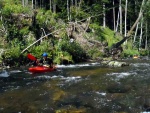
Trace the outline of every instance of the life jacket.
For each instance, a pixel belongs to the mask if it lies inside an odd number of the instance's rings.
[[[43,64],[49,64],[49,63],[48,59],[49,61],[48,57],[47,59],[43,59]]]

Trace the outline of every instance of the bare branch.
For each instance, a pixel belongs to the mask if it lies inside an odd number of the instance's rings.
[[[24,52],[32,46],[41,40],[46,37],[59,31],[65,28],[61,28],[61,29],[56,30],[51,33],[48,34],[40,38],[30,45],[21,52],[22,54]]]

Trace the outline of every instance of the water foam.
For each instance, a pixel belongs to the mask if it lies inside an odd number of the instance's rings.
[[[43,76],[38,76],[34,77],[34,79],[38,79],[43,80],[43,79],[47,80],[52,79],[56,79],[57,78],[66,82],[77,81],[81,80],[81,77],[80,76],[72,77],[66,77],[58,75],[49,76],[47,75],[41,75]]]
[[[122,72],[120,73],[111,73],[106,75],[111,76],[115,76],[117,78],[122,78],[132,75],[136,75],[138,73],[134,72]]]
[[[93,66],[100,65],[100,63],[96,62],[95,63],[81,64],[77,64],[63,65],[56,65],[57,68],[71,68],[80,67],[84,67]]]
[[[78,81],[82,78],[79,76],[75,77],[64,77],[60,79],[65,80],[65,82]]]
[[[14,71],[10,71],[10,73],[19,73],[23,71],[18,70],[12,70]]]
[[[150,64],[148,63],[134,63],[136,64],[131,64],[135,67],[139,67],[144,66],[145,67],[150,66]]]
[[[5,70],[4,70],[0,73],[0,77],[8,77],[9,75],[7,71]]]
[[[97,92],[95,93],[103,96],[106,96],[106,93],[102,92]]]

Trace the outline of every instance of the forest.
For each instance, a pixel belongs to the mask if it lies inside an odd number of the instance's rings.
[[[28,51],[38,58],[41,57],[42,52],[48,52],[49,56],[53,58],[54,62],[58,64],[65,63],[76,63],[86,61],[90,59],[94,60],[98,60],[107,57],[117,58],[124,57],[122,58],[131,57],[134,55],[144,56],[149,55],[150,37],[149,33],[150,23],[149,21],[150,17],[150,1],[148,0],[106,0],[1,0],[0,3],[0,51],[0,56],[1,62],[5,61],[9,64],[14,65],[24,65],[28,60],[26,56]]]

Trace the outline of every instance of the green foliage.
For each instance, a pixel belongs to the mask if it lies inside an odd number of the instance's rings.
[[[115,31],[113,31],[107,27],[106,28],[102,28],[104,27],[97,25],[99,24],[94,23],[92,24],[90,24],[90,28],[94,30],[94,33],[97,40],[102,41],[107,41],[108,42],[108,46],[110,47],[115,43],[119,41],[120,41],[121,37],[116,35],[116,37],[114,32]]]
[[[129,49],[125,49],[122,54],[121,56],[124,57],[130,57],[135,55],[139,55],[139,54],[138,50]]]
[[[19,58],[21,51],[20,50],[20,46],[18,45],[19,46],[11,47],[10,51],[9,49],[8,52],[13,60],[14,57],[15,58]]]
[[[72,6],[71,9],[71,19],[75,21],[76,20],[81,20],[89,17],[90,15],[79,8],[77,7]]]
[[[23,36],[28,34],[29,32],[29,27],[27,26],[20,29],[16,26],[14,25],[16,24],[11,25],[10,23],[8,27],[7,30],[8,28],[7,40],[9,43],[12,39],[13,40],[16,38],[20,40],[20,41],[24,41]]]
[[[103,3],[109,3],[111,1],[109,0],[102,0]]]
[[[132,49],[132,43],[130,41],[129,39],[127,45],[124,45],[123,47],[123,51],[122,56],[125,57],[129,57],[135,55],[139,55],[139,51],[136,49]]]
[[[20,3],[20,1],[16,0],[5,0],[7,1],[3,2],[3,6],[2,10],[3,22],[6,23],[4,22],[8,23],[4,26],[7,28],[7,33],[8,31],[6,38],[7,36],[7,40],[8,42],[16,38],[20,39],[18,40],[23,40],[23,36],[28,34],[29,32],[29,26],[27,26],[29,22],[28,20],[24,19],[20,19],[21,17],[17,15],[22,14],[24,14],[29,12],[29,8],[25,7],[23,7]]]
[[[26,46],[28,46],[32,44],[32,42],[33,44],[35,40],[36,42],[36,40],[33,33],[31,31],[30,33],[29,31],[28,36],[29,37],[25,38]]]
[[[94,49],[90,49],[88,52],[88,56],[89,54],[90,58],[95,59],[99,57],[103,57],[103,53],[96,49],[96,48]]]
[[[149,52],[149,50],[141,49],[139,52],[140,56],[144,56],[149,55],[150,50]]]
[[[95,36],[97,40],[101,41],[105,40],[105,36],[101,33],[103,32],[101,26],[97,25],[99,24],[94,23],[92,24],[90,24],[90,28],[93,29],[94,33]]]
[[[12,13],[18,13],[16,14],[21,13],[25,13],[29,12],[29,9],[26,7],[24,7],[20,4],[16,4],[12,3],[12,4],[8,2],[8,3],[5,4],[2,10],[2,14],[6,16],[10,16]],[[11,2],[11,1],[10,0],[10,2]]]
[[[0,3],[0,11],[2,9],[3,5],[3,1],[1,0]]]
[[[8,47],[7,46],[7,51],[5,51],[3,55],[5,59],[7,59],[9,64],[12,65],[18,66],[22,61],[19,61],[18,63],[18,61],[20,58],[21,55],[20,52],[21,54],[22,42],[18,41],[20,40],[15,39],[11,41],[12,42],[7,45]],[[26,56],[21,56],[24,57]]]
[[[28,50],[38,58],[40,58],[43,52],[47,52],[49,55],[49,57],[53,57],[55,62],[59,64],[64,60],[71,62],[77,62],[82,61],[88,57],[87,55],[94,59],[98,57],[103,57],[103,53],[96,48],[93,49],[89,48],[85,51],[81,48],[79,44],[75,42],[70,42],[67,33],[66,29],[68,20],[68,16],[67,1],[59,0],[54,0],[51,5],[56,5],[56,13],[50,10],[45,10],[49,8],[49,0],[44,3],[37,1],[37,4],[33,4],[37,7],[36,8],[37,15],[33,15],[35,10],[31,10],[31,0],[28,3],[28,7],[23,7],[21,0],[0,0],[0,17],[3,17],[0,20],[0,28],[3,33],[4,34],[0,33],[1,37],[7,36],[8,46],[7,44],[8,54],[7,56],[13,58],[18,58],[21,50],[33,43],[37,39],[42,35],[41,30],[42,27],[46,33],[55,31],[56,29],[65,28],[54,35],[48,36],[54,39],[51,40],[45,39],[40,43],[36,44]],[[110,47],[115,43],[119,41],[123,38],[119,33],[115,33],[108,28],[109,27],[112,27],[113,22],[112,19],[112,10],[108,10],[112,8],[112,1],[108,0],[94,1],[90,0],[86,1],[87,0],[82,0],[72,4],[72,1],[69,1],[69,5],[70,21],[76,21],[85,20],[89,17],[91,17],[90,26],[90,30],[85,34],[90,41],[91,36],[93,40],[97,40],[101,42],[107,42],[109,47]],[[141,50],[140,53],[137,49],[139,44],[138,45],[139,39],[135,45],[137,45],[133,50],[132,46],[132,42],[131,44],[130,40],[126,46],[122,45],[124,49],[123,56],[130,56],[135,54],[142,55],[147,55],[149,51],[145,50]],[[128,15],[130,18],[130,24],[134,23],[138,14],[141,5],[141,1],[136,3],[138,6],[133,10],[135,6],[131,5],[132,1],[130,1],[128,7]],[[102,21],[103,7],[103,3],[107,4],[106,5],[106,21],[108,26],[105,28],[101,27]],[[147,9],[144,13],[144,20],[146,21],[150,18],[149,3],[145,5],[144,9]],[[51,45],[52,40],[55,42],[55,48]],[[115,5],[118,7],[118,2],[115,1]],[[57,37],[62,38],[62,40],[58,41]],[[125,4],[125,1],[122,1],[122,4]],[[24,16],[24,14],[30,16],[28,17]],[[143,24],[143,29],[144,31],[145,26]],[[147,36],[144,33],[143,36]],[[141,33],[139,33],[139,31],[137,35]],[[76,28],[75,31],[76,33]],[[149,39],[149,35],[148,36]]]
[[[133,48],[132,45],[133,45],[131,41],[132,40],[128,40],[128,41],[127,45],[124,45],[123,47],[123,51],[122,56],[127,57],[137,55],[144,56],[149,55],[149,50],[142,49],[138,50],[138,48]]]
[[[36,16],[37,21],[40,26],[43,27],[47,27],[45,26],[50,27],[51,27],[55,26],[57,22],[56,21],[56,14],[51,12],[50,10],[46,11],[41,9],[42,10],[38,10],[38,12]]]
[[[29,26],[25,26],[27,27],[24,27],[18,31],[21,33],[19,34],[26,35],[29,33]]]
[[[54,47],[50,46],[50,41],[45,39],[46,40],[44,40],[39,44],[41,45],[37,45],[33,46],[30,50],[29,48],[29,51],[38,58],[41,58],[41,55],[44,53],[42,52],[47,52],[50,58],[52,55],[51,47],[52,48]]]
[[[117,32],[115,35],[114,31],[110,30],[112,29],[107,28],[103,28],[103,31],[101,33],[102,36],[106,38],[105,39],[108,43],[109,48],[110,47],[115,43],[121,40],[123,38],[121,36],[117,35],[116,36]]]
[[[73,63],[72,57],[69,53],[65,51],[60,51],[62,52],[56,52],[55,55],[54,59],[54,63],[59,64],[63,63],[64,60],[68,62],[69,64],[70,62]]]
[[[103,13],[102,10],[103,12],[102,6],[104,5],[100,4],[94,4],[91,8],[93,9],[90,10],[90,14],[96,17],[92,18],[94,19],[92,19],[93,23],[97,23],[97,25],[101,25],[99,24],[103,22],[101,21],[102,19],[102,15],[101,17],[102,13]],[[101,16],[96,16],[94,15],[99,15],[98,14]]]
[[[58,48],[60,48],[60,50],[67,52],[71,55],[74,62],[78,62],[82,60],[87,57],[85,51],[81,48],[79,44],[75,42],[70,42],[70,41],[66,39],[67,40],[64,39],[58,43]]]
[[[32,54],[38,58],[41,58],[41,54],[42,56],[43,52],[47,52],[49,57],[53,58],[54,62],[54,63],[61,64],[63,60],[65,60],[69,62],[73,62],[72,57],[72,55],[69,55],[71,54],[66,51],[64,51],[60,50],[57,46],[56,49],[49,43],[51,43],[50,39],[48,42],[48,40],[44,40],[40,43],[41,44],[37,46],[37,45],[32,47],[32,48],[29,49],[29,50]]]

